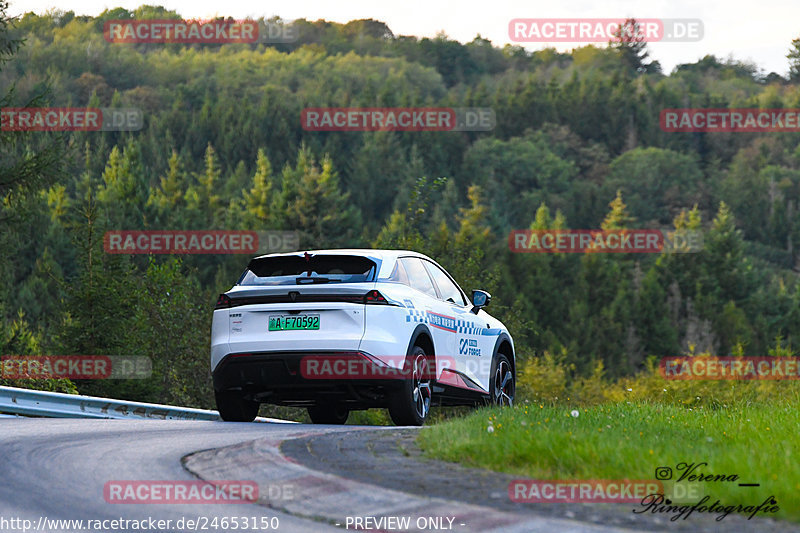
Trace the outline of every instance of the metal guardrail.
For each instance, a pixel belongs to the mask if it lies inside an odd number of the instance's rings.
[[[218,421],[222,419],[217,411],[178,407],[156,404],[134,402],[104,398],[0,386],[0,413],[19,415],[58,418],[119,419],[138,419]],[[293,423],[285,420],[259,417],[256,422]]]

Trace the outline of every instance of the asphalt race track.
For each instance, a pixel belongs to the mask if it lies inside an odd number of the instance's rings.
[[[210,505],[108,504],[104,498],[104,485],[108,480],[195,480],[182,466],[181,457],[198,450],[230,445],[262,437],[273,432],[288,436],[297,428],[288,424],[231,424],[218,422],[51,419],[4,420],[0,424],[0,517],[31,519],[35,525],[42,516],[51,519],[140,519],[151,517],[158,519],[172,519],[206,517],[280,517],[280,531],[316,532],[336,529],[274,512],[254,504],[228,504]]]
[[[566,518],[521,505],[493,505],[490,498],[475,497],[476,484],[503,487],[506,478],[490,472],[477,478],[467,470],[399,451],[400,436],[405,435],[405,446],[413,446],[413,430],[285,424],[238,424],[218,422],[43,419],[0,419],[0,531],[22,531],[20,520],[30,520],[34,531],[45,520],[172,520],[171,527],[162,529],[49,527],[37,531],[235,531],[228,521],[223,529],[220,519],[238,517],[259,523],[259,527],[237,528],[241,531],[266,531],[264,524],[278,525],[277,532],[316,532],[354,530],[354,517],[410,517],[410,531],[594,532],[672,530],[669,523],[654,528],[617,522],[608,526],[571,512]],[[258,503],[186,504],[144,504],[108,503],[104,494],[106,483],[114,481],[191,481],[202,480],[247,480],[259,483]],[[675,527],[682,531],[798,531],[793,525],[726,519],[724,524],[698,525],[693,529]],[[445,491],[434,489],[447,472],[451,487]],[[398,531],[395,523],[383,522],[378,527],[385,531]],[[386,447],[387,454],[375,453],[375,447]],[[422,517],[426,530],[413,525]],[[193,528],[186,527],[186,520],[196,521]],[[465,487],[463,497],[456,488]]]

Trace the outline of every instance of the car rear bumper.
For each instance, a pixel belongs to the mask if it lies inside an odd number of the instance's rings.
[[[243,353],[229,354],[222,359],[212,373],[214,389],[219,392],[230,390],[242,391],[247,397],[263,402],[280,405],[305,406],[327,400],[348,403],[353,408],[381,407],[385,405],[387,393],[395,389],[402,378],[391,375],[377,379],[365,379],[362,375],[351,378],[341,377],[330,379],[310,376],[304,363],[305,358],[350,358],[378,364],[377,360],[362,352],[346,351],[283,351],[279,352]]]
[[[354,351],[291,351],[227,354],[212,372],[214,391],[239,391],[247,397],[261,402],[287,406],[304,407],[318,403],[335,402],[346,404],[351,409],[386,407],[388,394],[395,391],[410,370],[410,366],[405,366],[405,371],[397,366],[386,365],[383,360],[364,352]],[[434,384],[434,403],[440,405],[473,405],[487,400],[488,396],[476,385],[464,379],[459,384],[452,380],[443,380]],[[348,374],[348,366],[342,365],[343,372],[330,379],[330,374],[310,372],[309,360],[322,361],[353,361],[359,363],[349,368],[356,371]]]

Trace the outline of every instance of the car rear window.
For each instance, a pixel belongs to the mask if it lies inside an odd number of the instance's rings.
[[[331,255],[312,255],[308,256],[287,256],[256,258],[250,261],[247,269],[239,280],[238,285],[294,285],[328,283],[352,283],[373,281],[377,270],[377,264],[371,259],[361,256]]]

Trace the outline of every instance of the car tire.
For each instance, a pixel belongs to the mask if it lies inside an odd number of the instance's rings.
[[[311,420],[314,424],[332,424],[341,425],[346,423],[349,415],[349,410],[340,404],[333,404],[329,405],[317,405],[307,408],[308,413]]]
[[[505,354],[499,353],[494,356],[490,385],[490,401],[492,405],[512,407],[515,393],[515,380],[513,368],[509,359]]]
[[[402,426],[422,426],[430,411],[432,396],[432,391],[430,375],[434,370],[429,370],[432,361],[421,347],[415,346],[407,357],[403,368],[409,369],[410,376],[394,391],[389,396],[388,408],[390,416],[395,425]]]
[[[232,422],[250,422],[254,421],[258,413],[260,404],[255,401],[249,400],[243,397],[242,393],[234,391],[215,392],[215,397],[217,409],[223,421]]]

